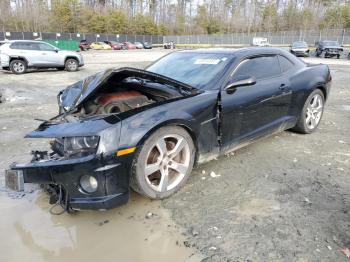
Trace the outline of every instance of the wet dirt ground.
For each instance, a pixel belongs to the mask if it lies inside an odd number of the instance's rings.
[[[76,73],[59,72],[54,70],[34,72],[19,76],[0,71],[0,88],[6,101],[0,105],[0,261],[66,261],[70,260],[103,261],[326,261],[349,261],[339,249],[350,246],[350,179],[350,87],[350,61],[342,60],[309,58],[309,62],[322,62],[330,64],[333,78],[333,86],[322,121],[317,132],[310,135],[300,135],[288,131],[257,142],[228,155],[195,168],[186,185],[175,195],[163,201],[151,201],[132,193],[132,201],[125,206],[105,212],[81,212],[76,214],[55,216],[50,214],[47,196],[35,187],[28,184],[22,194],[5,190],[3,173],[10,163],[28,161],[30,149],[46,148],[47,141],[22,139],[24,135],[40,124],[35,118],[47,119],[57,113],[56,96],[58,91],[84,77],[109,67],[133,66],[143,67],[168,52],[160,50],[129,52],[84,52],[86,66]],[[146,219],[148,212],[153,213]]]

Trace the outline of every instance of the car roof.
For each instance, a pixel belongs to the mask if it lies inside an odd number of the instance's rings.
[[[197,53],[218,54],[230,54],[240,56],[258,55],[261,54],[278,54],[284,51],[283,50],[283,49],[269,47],[263,48],[265,47],[248,47],[244,48],[235,48],[237,49],[231,48],[207,48],[201,49],[187,50],[183,50],[179,52]]]
[[[22,42],[29,43],[27,42],[32,43],[46,43],[46,42],[39,40],[6,40],[2,42],[9,43]]]

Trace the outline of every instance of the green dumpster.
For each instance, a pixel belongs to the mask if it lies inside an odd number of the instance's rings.
[[[69,50],[74,51],[79,50],[79,45],[77,41],[71,40],[46,40],[44,41],[62,50]]]

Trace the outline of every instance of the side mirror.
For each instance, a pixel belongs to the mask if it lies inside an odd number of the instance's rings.
[[[228,93],[233,92],[237,87],[246,86],[250,86],[256,84],[256,80],[255,77],[247,75],[240,75],[226,86],[225,89]]]
[[[60,49],[56,48],[54,50],[57,54],[59,50]]]

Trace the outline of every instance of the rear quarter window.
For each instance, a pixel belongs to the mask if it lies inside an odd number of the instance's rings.
[[[283,73],[288,71],[292,69],[294,66],[294,65],[290,60],[283,56],[278,56],[279,61],[281,69],[281,70]]]
[[[12,43],[10,47],[12,49],[30,50],[33,50],[33,44],[28,42],[14,42],[16,43]]]

